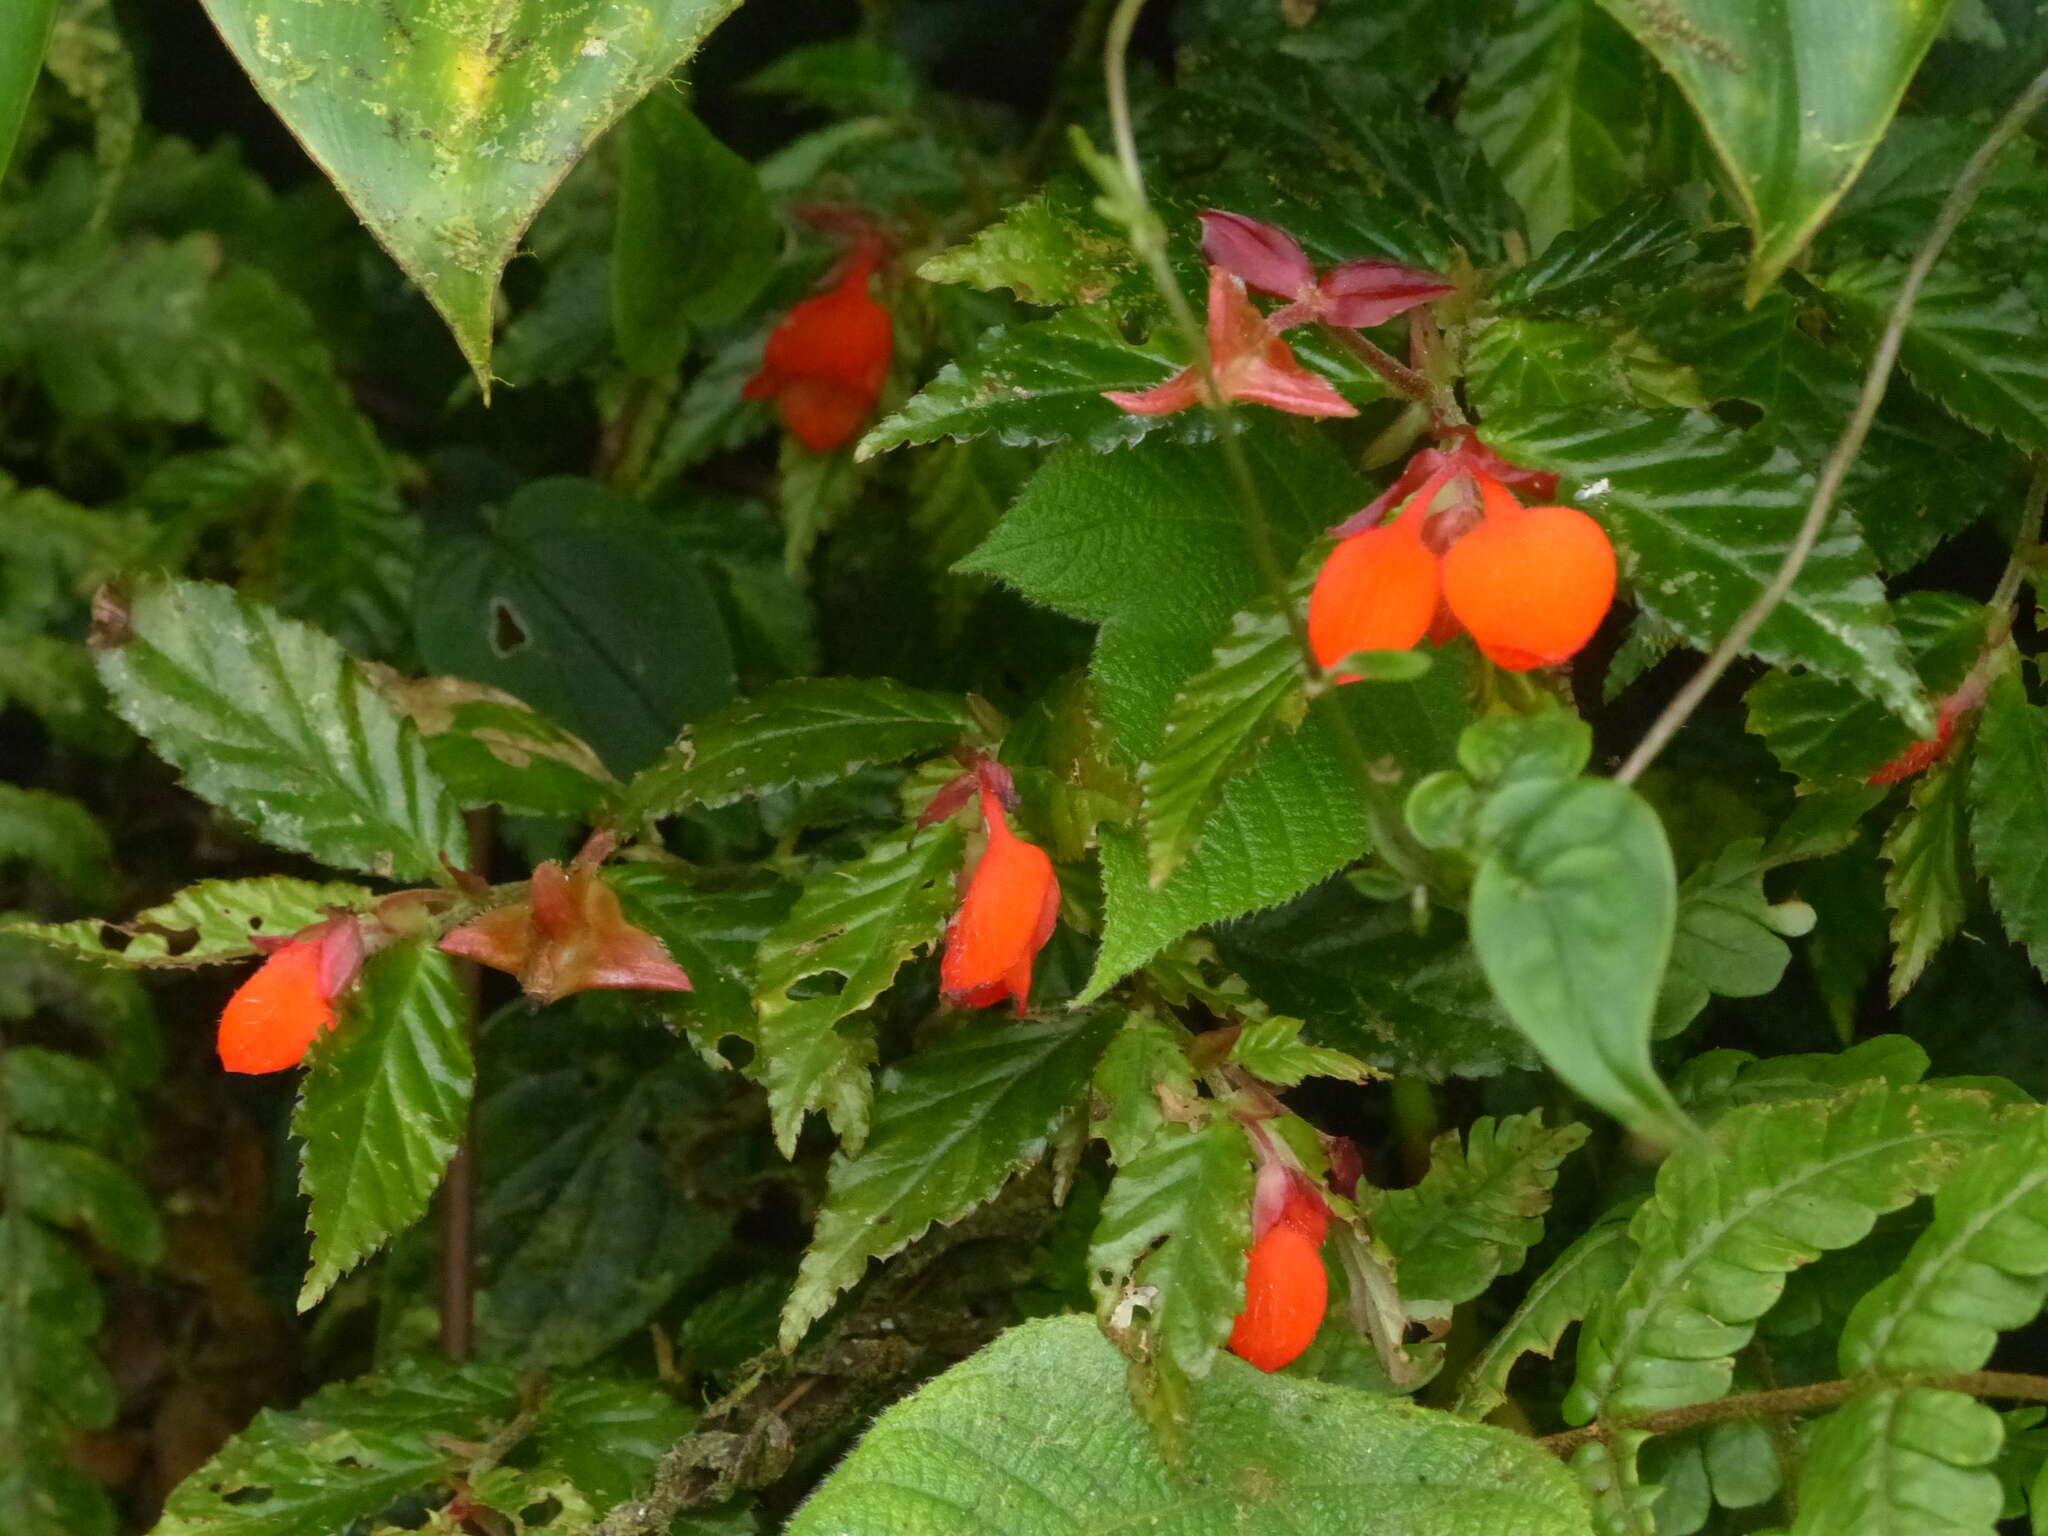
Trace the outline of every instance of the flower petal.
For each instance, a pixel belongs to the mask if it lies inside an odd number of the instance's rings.
[[[1277,297],[1292,299],[1306,295],[1315,287],[1315,274],[1306,253],[1291,235],[1276,227],[1239,214],[1208,209],[1201,214],[1204,256],[1212,266],[1232,272],[1255,290]]]
[[[1202,402],[1202,386],[1199,369],[1189,368],[1160,385],[1146,391],[1103,391],[1104,397],[1129,413],[1145,416],[1160,416],[1173,413]]]
[[[1321,319],[1331,324],[1354,328],[1368,328],[1453,291],[1454,285],[1437,274],[1391,262],[1372,260],[1356,260],[1340,264],[1324,273],[1317,286],[1317,304]]]

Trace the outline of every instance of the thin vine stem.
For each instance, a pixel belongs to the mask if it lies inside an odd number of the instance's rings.
[[[2048,1376],[2012,1372],[1982,1371],[1944,1375],[1866,1376],[1742,1394],[1625,1419],[1605,1421],[1536,1439],[1537,1444],[1562,1457],[1589,1443],[1628,1433],[1667,1434],[1710,1423],[1805,1414],[1832,1408],[1870,1391],[1906,1389],[1947,1390],[1977,1397],[2048,1403]]]
[[[1818,477],[1807,514],[1776,574],[1738,619],[1702,665],[1659,714],[1615,777],[1622,783],[1633,783],[1655,760],[1790,591],[1823,532],[1847,474],[1862,447],[1888,385],[1914,305],[1928,275],[1984,186],[1996,157],[2048,99],[2048,70],[2043,70],[1987,134],[1947,196],[1929,232],[1913,256],[1869,366],[1853,411]]]
[[[2011,555],[1988,605],[1993,614],[1991,645],[2002,643],[2012,630],[2019,591],[2033,562],[2033,556],[2042,538],[2044,506],[2048,506],[2048,454],[2034,458],[2032,473]]]
[[[1289,576],[1279,561],[1265,504],[1244,449],[1234,430],[1231,407],[1217,387],[1203,327],[1170,265],[1164,226],[1152,209],[1146,189],[1129,102],[1127,51],[1146,0],[1119,0],[1104,36],[1103,54],[1105,85],[1115,156],[1130,195],[1129,238],[1148,270],[1204,379],[1204,390],[1252,559],[1264,588],[1282,610],[1301,656],[1302,668],[1312,695],[1329,683],[1309,639],[1305,619],[1290,595]],[[1434,886],[1434,860],[1409,831],[1391,785],[1384,782],[1342,710],[1326,712],[1338,750],[1364,801],[1377,850],[1395,872],[1417,885]]]

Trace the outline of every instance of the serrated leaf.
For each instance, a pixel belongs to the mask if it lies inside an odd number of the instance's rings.
[[[251,936],[290,935],[325,919],[330,908],[359,909],[371,903],[374,894],[362,886],[274,876],[237,880],[204,881],[186,888],[168,902],[145,910],[121,925],[87,918],[60,924],[8,924],[5,929],[93,960],[128,967],[182,967],[242,960],[258,953]]]
[[[251,824],[267,841],[325,862],[396,880],[433,880],[468,861],[467,841],[457,807],[429,765],[417,733],[383,702],[358,666],[329,638],[211,582],[150,581],[137,587],[128,606],[128,637],[99,656],[99,669],[120,714],[180,771],[192,791]]]
[[[1531,1285],[1514,1312],[1466,1369],[1453,1411],[1468,1417],[1483,1418],[1508,1397],[1508,1377],[1515,1364],[1528,1353],[1553,1359],[1565,1331],[1586,1316],[1596,1304],[1619,1288],[1632,1267],[1636,1249],[1624,1221],[1604,1221],[1574,1240]]]
[[[1674,77],[1704,125],[1757,239],[1749,277],[1749,302],[1764,294],[1847,190],[1880,140],[1921,58],[1941,27],[1947,5],[1844,9],[1789,0],[1756,0],[1737,8],[1709,0],[1601,0]]]
[[[1205,668],[1189,679],[1175,696],[1162,725],[1160,750],[1139,766],[1139,782],[1144,798],[1150,883],[1157,888],[1185,863],[1232,780],[1248,768],[1270,735],[1298,727],[1308,712],[1307,677],[1296,608],[1306,595],[1306,581],[1297,579],[1284,594],[1260,596],[1234,616]]]
[[[1213,419],[1207,410],[1190,410],[1167,416],[1134,415],[1104,397],[1104,391],[1143,391],[1166,381],[1180,370],[1175,360],[1126,340],[1110,313],[1082,306],[1045,320],[987,331],[972,358],[946,365],[924,389],[863,436],[855,456],[863,461],[895,447],[992,435],[1008,446],[1024,446],[1074,442],[1096,451],[1126,446],[1158,431],[1182,441],[1200,441],[1214,435]]]
[[[1103,1053],[1094,1073],[1094,1089],[1104,1111],[1092,1130],[1106,1143],[1116,1164],[1126,1166],[1157,1139],[1166,1125],[1161,1098],[1162,1090],[1190,1103],[1197,1098],[1194,1075],[1180,1030],[1146,1014],[1131,1014]]]
[[[1921,290],[1901,342],[1899,360],[1913,380],[1930,396],[1979,430],[2000,434],[2022,447],[2038,450],[2048,446],[2048,336],[2035,309],[2019,289],[1947,266],[1937,268]],[[1867,262],[1837,269],[1827,278],[1827,291],[1842,302],[1862,329],[1874,333],[1884,325],[1904,275],[1896,263]]]
[[[806,1114],[822,1110],[849,1151],[857,1154],[868,1133],[875,1046],[871,1029],[848,1028],[842,1023],[877,1000],[915,950],[937,942],[956,900],[953,877],[963,853],[963,833],[950,824],[908,840],[886,835],[858,862],[826,870],[807,884],[791,915],[761,942],[756,963],[759,1053],[748,1070],[766,1085],[777,1143],[791,1157]],[[809,995],[790,995],[810,981]]]
[[[105,900],[113,857],[110,837],[85,805],[66,796],[0,783],[0,867],[19,860],[40,869],[84,902]]]
[[[1090,1075],[1119,1021],[1115,1012],[1082,1010],[1055,1022],[1014,1024],[990,1031],[973,1025],[945,1045],[913,1056],[886,1074],[876,1101],[874,1132],[863,1151],[835,1159],[816,1228],[781,1319],[782,1348],[791,1350],[840,1293],[858,1281],[870,1260],[897,1254],[935,1224],[951,1224],[994,1197],[1011,1176],[1042,1158],[1059,1123],[1086,1094]]]
[[[1913,787],[1910,802],[1885,835],[1881,852],[1886,862],[1885,899],[1891,914],[1891,936],[1894,949],[1890,993],[1895,1004],[1914,985],[1934,955],[1960,927],[1967,913],[1971,879],[1965,810],[1966,767],[1953,759],[1932,768]]]
[[[1563,411],[1489,420],[1486,441],[1513,462],[1560,473],[1574,502],[1602,521],[1615,541],[1631,591],[1643,609],[1701,650],[1711,649],[1776,573],[1808,506],[1812,483],[1787,452],[1765,454],[1707,416],[1685,411]],[[1787,596],[1751,639],[1750,653],[1775,664],[1796,663],[1849,682],[1896,713],[1915,731],[1932,735],[1933,717],[1887,612],[1874,561],[1850,514],[1839,510]]]
[[[293,1119],[293,1131],[302,1139],[300,1187],[310,1200],[311,1264],[297,1303],[302,1312],[318,1302],[339,1278],[424,1214],[433,1192],[465,1132],[474,1071],[467,1031],[468,1005],[450,960],[424,938],[397,943],[368,961],[336,1029],[315,1041]]]
[[[1739,1106],[1799,1099],[1825,1098],[1880,1082],[1905,1087],[1922,1081],[1931,1064],[1924,1048],[1901,1034],[1876,1035],[1839,1052],[1795,1053],[1758,1059],[1746,1051],[1713,1050],[1692,1057],[1673,1079],[1674,1093],[1704,1124]]]
[[[1995,1536],[2002,1512],[2003,1496],[1998,1476],[1990,1469],[2005,1440],[1998,1412],[1964,1393],[1920,1387],[1878,1389],[1856,1397],[1814,1424],[1805,1451],[1798,1510],[1788,1536]]]
[[[1968,785],[1972,846],[2004,928],[2015,942],[2025,945],[2038,970],[2048,968],[2048,718],[2028,700],[2018,667],[2010,667],[1992,682],[1977,729]]]
[[[1571,314],[1605,307],[1620,293],[1660,287],[1693,252],[1692,238],[1684,220],[1653,202],[1632,202],[1577,229],[1570,229],[1545,245],[1538,256],[1506,273],[1495,286],[1494,303],[1502,310]],[[1559,7],[1568,29],[1570,7]]]
[[[1088,1267],[1101,1318],[1114,1319],[1127,1299],[1143,1310],[1144,1322],[1115,1322],[1132,1331],[1132,1350],[1185,1378],[1200,1381],[1209,1374],[1243,1304],[1254,1178],[1250,1147],[1242,1127],[1220,1116],[1197,1128],[1171,1124],[1117,1172],[1108,1189],[1089,1249]]]
[[[1597,1105],[1631,1125],[1669,1127],[1677,1109],[1650,1062],[1648,1049],[1657,997],[1672,941],[1676,917],[1676,880],[1665,832],[1654,811],[1634,791],[1612,780],[1534,780],[1510,784],[1489,798],[1480,815],[1479,832],[1486,849],[1474,881],[1469,916],[1474,948],[1493,988],[1513,1022],[1562,1079]]]
[[[655,934],[692,979],[693,991],[668,998],[692,1025],[700,1052],[716,1053],[718,1042],[728,1035],[754,1042],[757,1034],[753,984],[755,954],[762,940],[788,917],[799,892],[793,884],[765,872],[731,881],[706,879],[681,865],[650,863],[614,863],[604,868],[604,878],[618,893],[629,921]]]
[[[1590,1134],[1577,1122],[1545,1129],[1540,1111],[1499,1119],[1483,1115],[1472,1124],[1462,1145],[1457,1131],[1445,1131],[1432,1142],[1430,1166],[1420,1183],[1406,1189],[1375,1191],[1363,1208],[1374,1235],[1392,1251],[1404,1304],[1413,1318],[1449,1317],[1451,1308],[1480,1294],[1498,1275],[1515,1273],[1541,1236],[1559,1166]]]
[[[1181,1536],[1223,1536],[1263,1528],[1307,1536],[1350,1536],[1369,1529],[1460,1536],[1512,1530],[1518,1536],[1591,1536],[1582,1501],[1565,1471],[1524,1439],[1361,1391],[1274,1374],[1228,1358],[1195,1398],[1184,1467],[1166,1463],[1128,1399],[1124,1363],[1085,1318],[1061,1317],[1026,1323],[887,1412],[791,1522],[788,1536],[901,1536],[907,1532],[1063,1532],[1077,1529],[1077,1512],[1106,1529],[1168,1528]]]
[[[465,810],[494,804],[515,814],[591,819],[615,786],[611,775],[589,744],[511,695],[480,683],[449,677],[406,679],[382,669],[371,669],[385,698],[421,730],[430,762]]]
[[[1128,247],[1092,225],[1083,210],[1084,196],[1070,181],[1057,183],[1011,206],[1000,220],[983,228],[964,244],[943,250],[925,260],[916,274],[926,282],[963,284],[985,291],[1007,288],[1025,303],[1049,307],[1098,303],[1125,282],[1135,264]]]
[[[1994,1107],[1988,1095],[1965,1089],[1875,1084],[1825,1099],[1753,1105],[1729,1111],[1703,1138],[1681,1144],[1659,1168],[1655,1194],[1630,1220],[1639,1255],[1626,1283],[1592,1313],[1581,1336],[1577,1379],[1564,1407],[1571,1422],[1632,1415],[1713,1400],[1728,1390],[1736,1354],[1781,1292],[1784,1275],[1826,1252],[1850,1246],[1867,1235],[1878,1216],[1937,1186],[1964,1156],[1995,1133]]]
[[[1462,97],[1458,126],[1479,141],[1493,167],[1528,217],[1531,245],[1542,250],[1563,230],[1575,228],[1634,195],[1646,132],[1647,62],[1626,33],[1590,0],[1518,0],[1511,14],[1494,28]]]
[[[1895,715],[1844,682],[1803,671],[1774,671],[1758,681],[1746,696],[1749,729],[1763,738],[1781,765],[1807,788],[1862,783],[1919,739]],[[1960,685],[1980,654],[1991,616],[1983,605],[1954,593],[1921,591],[1902,594],[1893,606],[1896,624],[1929,695],[1943,698]]]
[[[780,682],[693,724],[682,743],[637,775],[627,788],[620,814],[625,822],[670,815],[694,805],[716,807],[781,789],[826,784],[871,765],[944,750],[976,730],[973,717],[959,697],[910,688],[891,679],[813,678]]]
[[[1330,1077],[1359,1084],[1375,1076],[1369,1066],[1344,1052],[1301,1040],[1302,1020],[1277,1016],[1244,1023],[1228,1054],[1230,1062],[1275,1087],[1293,1087],[1311,1076]]]
[[[366,224],[443,315],[488,397],[494,302],[501,274],[536,212],[591,143],[631,105],[688,58],[738,0],[657,0],[644,6],[609,0],[565,11],[527,0],[508,6],[439,7],[428,0],[395,0],[388,12],[314,6],[280,12],[250,0],[206,0],[208,12],[244,70]]]
[[[1935,1195],[1932,1221],[1913,1243],[1900,1267],[1857,1302],[1841,1332],[1839,1358],[1844,1373],[1941,1374],[1980,1370],[1990,1360],[2000,1332],[2032,1322],[2048,1294],[2048,1122],[2036,1112],[2019,1120],[1962,1164]]]

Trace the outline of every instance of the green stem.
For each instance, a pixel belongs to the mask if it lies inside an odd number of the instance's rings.
[[[1910,263],[1868,369],[1853,412],[1819,474],[1808,512],[1776,574],[1739,618],[1705,662],[1664,708],[1615,777],[1622,783],[1633,783],[1652,763],[1790,591],[1824,529],[1848,471],[1862,447],[1887,388],[1919,292],[1946,245],[1980,193],[1998,155],[2048,99],[2048,70],[2042,71],[1989,132],[1953,186],[1928,233]]]

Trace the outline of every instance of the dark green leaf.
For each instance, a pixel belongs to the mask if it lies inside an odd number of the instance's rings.
[[[78,801],[57,794],[0,784],[0,866],[20,860],[41,870],[83,901],[101,902],[108,894],[108,869],[114,859],[109,836],[88,808]]]
[[[1091,1074],[1120,1019],[1114,1012],[1082,1010],[1051,1023],[1019,1023],[992,1030],[973,1024],[941,1048],[921,1053],[886,1073],[876,1102],[874,1130],[863,1152],[835,1160],[815,1232],[781,1320],[783,1348],[793,1348],[839,1294],[858,1280],[870,1260],[898,1253],[935,1224],[951,1224],[994,1197],[1011,1176],[1041,1159],[1059,1123],[1086,1094]]]
[[[318,883],[280,876],[203,882],[186,888],[165,904],[145,910],[123,925],[87,918],[68,923],[11,925],[14,931],[93,960],[134,967],[199,965],[244,959],[258,954],[251,935],[290,935],[327,918],[330,908],[359,909],[370,903],[373,894],[363,887],[338,883]]]
[[[2028,701],[2018,667],[2011,667],[1992,682],[1977,732],[1975,756],[1969,775],[1971,841],[1977,864],[1988,879],[1993,901],[2008,934],[2027,949],[2037,968],[2048,968],[2048,719]]]
[[[883,837],[860,862],[829,869],[809,882],[791,915],[761,942],[757,963],[758,1054],[749,1070],[767,1086],[777,1142],[791,1156],[804,1119],[811,1110],[823,1111],[850,1152],[857,1153],[868,1132],[875,1045],[871,1028],[845,1022],[878,999],[913,952],[936,942],[956,901],[953,877],[962,857],[963,836],[958,826],[946,824],[912,840]]]
[[[1375,1192],[1363,1209],[1373,1232],[1393,1253],[1404,1306],[1414,1318],[1447,1318],[1455,1305],[1479,1295],[1499,1274],[1518,1272],[1530,1248],[1540,1240],[1559,1166],[1588,1136],[1587,1127],[1574,1123],[1547,1130],[1538,1111],[1499,1120],[1484,1115],[1473,1123],[1462,1145],[1457,1131],[1444,1131],[1432,1144],[1429,1170],[1420,1183],[1405,1189]]]
[[[502,689],[592,744],[614,772],[635,771],[670,743],[681,725],[728,701],[733,689],[732,657],[714,597],[695,565],[675,548],[662,525],[638,506],[588,481],[557,477],[524,485],[487,532],[450,537],[433,549],[421,574],[416,613],[420,651],[429,668]]]
[[[693,724],[684,741],[638,775],[628,787],[620,816],[627,821],[670,815],[694,805],[718,807],[780,789],[827,784],[868,766],[944,750],[975,731],[974,719],[958,697],[909,688],[890,679],[814,678],[781,682]]]
[[[142,1145],[142,1127],[133,1100],[100,1066],[84,1058],[37,1046],[16,1046],[0,1057],[0,1103],[6,1103],[15,1130],[60,1137],[116,1154]]]
[[[1569,313],[1602,308],[1620,293],[1660,287],[1693,252],[1686,222],[1650,201],[1623,206],[1579,229],[1571,229],[1548,243],[1537,257],[1504,275],[1494,291],[1495,304],[1504,310]],[[1570,5],[1558,7],[1561,33],[1569,34],[1577,25]]]
[[[368,961],[337,1028],[314,1043],[292,1127],[302,1139],[301,1187],[311,1201],[312,1263],[298,1299],[302,1312],[320,1300],[336,1280],[420,1217],[464,1133],[474,1076],[466,1022],[469,1006],[447,957],[423,939],[400,942]]]
[[[270,842],[332,864],[398,880],[435,879],[469,857],[458,808],[430,767],[417,733],[379,698],[363,673],[331,639],[212,583],[151,580],[133,593],[126,641],[100,653],[100,670],[119,711],[183,777],[194,792],[249,822]]]
[[[1928,771],[1913,788],[1909,807],[1897,818],[1883,840],[1882,855],[1890,867],[1885,876],[1885,899],[1891,914],[1891,934],[1894,951],[1890,993],[1895,1003],[1912,987],[1934,955],[1960,927],[1967,912],[1971,883],[1966,817],[1967,765],[1951,760]]]
[[[708,881],[680,864],[615,863],[606,867],[604,877],[619,894],[628,919],[654,933],[693,980],[693,992],[666,1000],[684,1009],[700,1051],[716,1053],[719,1040],[732,1035],[753,1043],[757,1036],[753,983],[756,950],[763,939],[788,917],[798,894],[792,883],[765,873],[730,881]]]
[[[1173,1530],[1179,1536],[1222,1536],[1260,1528],[1316,1536],[1399,1530],[1419,1536],[1475,1536],[1512,1530],[1518,1536],[1591,1536],[1581,1499],[1564,1470],[1523,1438],[1343,1387],[1264,1373],[1227,1359],[1195,1400],[1185,1467],[1164,1462],[1125,1393],[1125,1364],[1085,1318],[1063,1317],[1027,1323],[888,1411],[789,1525],[789,1536],[902,1536],[911,1531],[1011,1536],[1080,1529],[1079,1517],[1106,1528]]]
[[[1632,593],[1644,609],[1696,647],[1710,649],[1774,576],[1806,511],[1812,485],[1787,453],[1765,455],[1708,417],[1690,412],[1563,412],[1489,421],[1488,442],[1513,462],[1560,472],[1575,502],[1602,520],[1615,540]],[[1799,664],[1851,683],[1902,717],[1911,728],[1931,735],[1933,718],[1889,619],[1872,557],[1849,515],[1841,512],[1811,554],[1791,592],[1759,630],[1748,648],[1764,661]]]
[[[11,8],[0,20],[0,175],[5,173],[41,67],[45,46],[57,12],[56,0],[28,0]]]
[[[430,763],[466,810],[494,804],[516,814],[590,820],[605,802],[613,785],[613,778],[588,744],[510,695],[488,686],[456,678],[404,679],[378,671],[379,687],[387,700],[416,725],[424,738]]]
[[[1528,781],[1509,785],[1488,800],[1478,830],[1487,849],[1474,880],[1470,912],[1472,941],[1488,979],[1517,1027],[1566,1083],[1610,1113],[1631,1124],[1668,1127],[1677,1110],[1651,1064],[1648,1049],[1655,1006],[1675,927],[1676,883],[1669,846],[1655,812],[1630,789],[1611,780]]]
[[[20,1136],[11,1145],[13,1195],[27,1213],[58,1226],[82,1229],[109,1251],[135,1264],[154,1264],[161,1256],[164,1234],[155,1208],[136,1179],[106,1157],[83,1146]]]
[[[1671,74],[1701,119],[1757,237],[1748,286],[1752,303],[1770,287],[1848,188],[1883,135],[1923,54],[1941,27],[1944,6],[1845,11],[1788,0],[1751,0],[1737,9],[1713,0],[1601,0]]]
[[[713,137],[677,93],[656,89],[629,114],[623,126],[625,148],[610,269],[613,336],[622,357],[638,371],[651,375],[672,372],[687,349],[690,325],[726,321],[746,307],[773,273],[781,235],[751,166]]]

